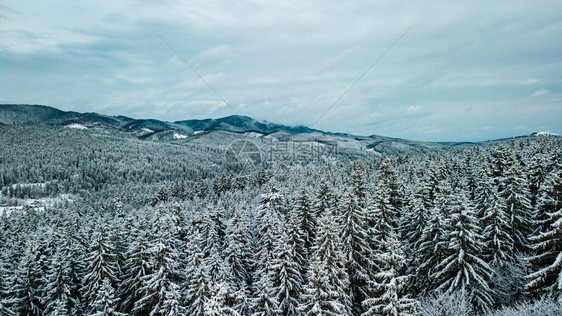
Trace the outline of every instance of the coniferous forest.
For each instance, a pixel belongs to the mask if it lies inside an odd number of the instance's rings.
[[[197,144],[173,144],[38,124],[0,126],[0,315],[430,315],[562,315],[562,139],[555,137],[538,137],[420,153],[368,157],[360,159],[335,159],[309,164],[274,163],[242,178],[234,176],[222,167],[223,149]],[[38,207],[23,203],[30,199],[54,202]]]

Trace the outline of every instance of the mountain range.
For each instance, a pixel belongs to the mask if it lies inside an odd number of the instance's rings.
[[[70,111],[63,111],[50,106],[21,104],[0,104],[0,124],[37,123],[62,126],[72,128],[102,130],[106,132],[125,133],[146,140],[171,141],[191,141],[205,139],[215,141],[219,138],[235,139],[241,135],[247,135],[263,141],[279,140],[284,141],[304,141],[337,142],[339,148],[379,155],[384,154],[396,154],[414,152],[424,152],[461,146],[469,146],[488,142],[422,142],[376,135],[366,136],[360,136],[341,133],[333,133],[310,128],[305,126],[288,126],[265,121],[259,121],[247,116],[234,115],[216,119],[194,119],[171,122],[152,119],[136,119],[125,116],[111,116],[95,113],[82,113]],[[544,136],[545,132],[540,132],[515,138]],[[507,140],[501,139],[494,142]]]

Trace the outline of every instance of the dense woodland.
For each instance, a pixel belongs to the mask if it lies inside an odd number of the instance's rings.
[[[540,137],[424,154],[372,157],[357,161],[333,160],[302,165],[279,162],[245,177],[235,177],[222,167],[223,149],[218,147],[137,140],[123,136],[35,125],[0,126],[0,205],[17,205],[25,200],[66,195],[65,203],[45,208],[28,207],[0,216],[0,315],[485,315],[562,315],[562,139],[553,137]]]

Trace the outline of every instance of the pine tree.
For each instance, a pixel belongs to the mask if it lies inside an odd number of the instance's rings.
[[[474,216],[475,210],[466,197],[463,191],[455,191],[449,198],[446,206],[450,215],[446,240],[448,240],[447,255],[444,260],[437,264],[432,277],[438,280],[440,285],[437,289],[450,293],[462,290],[466,290],[472,304],[480,310],[488,310],[493,304],[492,292],[488,283],[493,271],[482,258],[482,250],[485,246]]]
[[[346,261],[342,249],[342,244],[337,227],[334,226],[335,219],[330,210],[324,213],[320,220],[316,237],[313,255],[309,270],[309,282],[306,287],[299,310],[305,315],[351,315],[352,311],[350,299],[348,294],[349,280],[345,267]]]
[[[376,274],[374,279],[371,280],[370,284],[377,295],[371,298],[367,298],[363,303],[367,310],[362,314],[363,316],[378,315],[387,315],[391,316],[404,315],[415,315],[416,306],[417,302],[413,299],[403,296],[402,292],[407,280],[407,276],[400,275],[400,272],[406,263],[400,244],[392,232],[383,242],[384,246],[380,248],[385,250],[375,255],[377,261],[383,263],[381,271]]]

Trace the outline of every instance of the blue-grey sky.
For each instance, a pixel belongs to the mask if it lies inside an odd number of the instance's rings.
[[[314,128],[365,135],[377,134],[419,140],[481,140],[525,134],[535,131],[562,132],[562,5],[560,1],[301,1],[237,1],[221,0],[199,1],[8,1],[0,1],[0,103],[25,103],[50,105],[61,109],[173,121],[192,118],[220,117],[235,114],[149,29],[149,24],[233,106],[238,114],[289,125],[312,125],[389,46],[414,23],[412,29]]]

